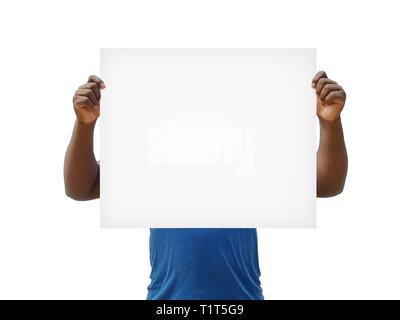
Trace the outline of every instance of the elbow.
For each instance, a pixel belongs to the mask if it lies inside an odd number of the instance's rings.
[[[97,198],[93,196],[94,187],[96,187],[96,182],[92,187],[80,179],[73,179],[65,175],[64,180],[64,189],[65,195],[69,198],[73,200],[80,201],[86,201],[91,200]]]
[[[76,193],[73,192],[67,189],[65,189],[65,192],[66,196],[73,200],[80,201],[84,201],[88,200],[87,197],[83,196],[82,194]]]
[[[337,196],[343,192],[345,186],[347,174],[347,165],[344,170],[334,170],[335,174],[332,174],[332,170],[324,171],[318,168],[317,179],[317,198],[328,198]]]
[[[67,197],[76,201],[87,201],[92,199],[89,194],[86,193],[78,190],[74,190],[74,189],[67,186],[65,186],[65,193]]]
[[[342,193],[343,189],[339,189],[337,190],[321,191],[317,191],[317,197],[320,198],[328,198],[337,196]]]
[[[344,183],[335,186],[327,187],[318,186],[317,189],[317,197],[320,198],[328,198],[337,196],[343,192],[344,188]]]

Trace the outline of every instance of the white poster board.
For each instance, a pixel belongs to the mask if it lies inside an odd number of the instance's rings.
[[[316,49],[101,49],[101,76],[107,87],[102,91],[101,116],[101,227],[314,227],[316,222],[315,201],[316,194],[315,95],[310,83],[316,68]]]

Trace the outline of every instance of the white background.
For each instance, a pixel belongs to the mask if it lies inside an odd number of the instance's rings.
[[[318,51],[318,67],[325,70],[347,90],[348,98],[343,116],[350,164],[345,192],[337,198],[318,200],[318,228],[314,230],[259,230],[259,247],[264,293],[267,299],[290,298],[400,298],[400,242],[399,165],[400,161],[398,121],[400,117],[399,94],[400,49],[398,45],[399,23],[397,1],[277,1],[269,5],[267,1],[207,1],[69,1],[15,1],[0,5],[0,147],[0,298],[145,298],[149,272],[148,251],[148,230],[100,230],[99,225],[99,201],[76,202],[64,196],[62,172],[64,154],[73,124],[72,96],[77,86],[83,83],[89,74],[99,72],[99,47],[316,47]]]

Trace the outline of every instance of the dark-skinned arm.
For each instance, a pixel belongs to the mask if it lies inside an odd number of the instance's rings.
[[[340,194],[343,190],[345,183],[347,173],[348,161],[342,125],[340,115],[344,107],[346,98],[346,94],[342,87],[332,80],[328,78],[325,72],[321,71],[316,74],[312,82],[312,87],[316,89],[317,107],[317,115],[319,119],[320,131],[320,138],[319,147],[317,153],[317,197],[331,197]]]
[[[93,150],[93,133],[96,121],[100,113],[100,92],[105,86],[102,80],[95,76],[91,76],[86,84],[78,88],[74,96],[74,107],[77,118],[65,158],[64,167],[65,189],[67,195],[76,200],[89,200],[99,198],[100,185],[99,176],[99,164],[95,158]],[[343,190],[347,172],[347,155],[342,127],[340,118],[340,114],[344,106],[346,96],[342,87],[328,78],[325,72],[320,72],[315,75],[311,85],[316,89],[317,99],[317,113],[320,123],[320,143],[317,154],[317,197],[329,197],[337,195]]]
[[[86,84],[80,86],[74,95],[73,100],[74,109],[77,117],[75,123],[71,139],[66,152],[64,163],[64,173],[65,191],[68,196],[76,200],[90,200],[99,198],[100,194],[100,168],[93,151],[93,135],[96,121],[100,114],[100,100],[101,96],[100,92],[105,86],[102,80],[95,76],[91,76]]]

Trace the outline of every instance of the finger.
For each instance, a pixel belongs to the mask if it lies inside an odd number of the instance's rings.
[[[336,82],[328,78],[322,78],[317,82],[316,89],[316,93],[319,95],[321,92],[324,86],[328,84],[336,84]]]
[[[320,96],[320,98],[323,102],[327,96],[330,92],[335,91],[343,90],[343,89],[340,85],[336,84],[326,84],[321,91]]]
[[[77,95],[74,95],[73,102],[75,106],[79,106],[94,107],[95,105],[87,96],[83,96],[79,95],[75,94]]]
[[[101,94],[99,86],[98,87],[97,83],[91,82],[85,84],[78,88],[81,89],[88,89],[93,91],[95,95],[97,100],[99,100],[101,98]]]
[[[78,89],[76,92],[77,95],[84,96],[88,97],[92,102],[95,106],[96,105],[98,101],[94,93],[91,89],[87,89],[83,88],[82,89]]]
[[[346,95],[345,91],[341,90],[339,91],[333,91],[329,93],[325,99],[324,103],[328,104],[334,101],[335,100],[340,100],[345,101],[346,99]]]
[[[315,88],[316,88],[316,86],[318,82],[321,78],[327,78],[327,75],[325,71],[320,71],[316,73],[312,80],[312,87]]]
[[[105,84],[99,77],[95,75],[91,75],[88,79],[88,82],[92,82],[96,83],[99,87],[99,88],[103,89],[105,88]]]

